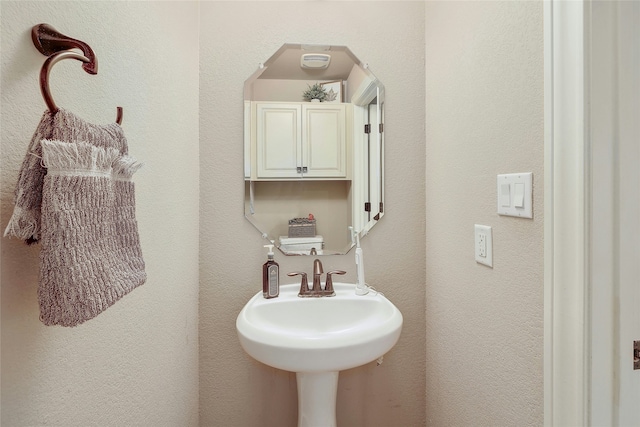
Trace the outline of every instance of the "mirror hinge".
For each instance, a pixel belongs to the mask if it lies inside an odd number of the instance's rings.
[[[370,134],[371,132],[371,125],[369,124],[365,124],[364,127],[364,133],[366,134]]]
[[[633,369],[636,370],[640,369],[640,340],[636,341],[634,341],[633,350]]]
[[[382,213],[384,212],[383,207],[383,202],[380,202],[379,207],[379,212]]]
[[[364,210],[367,212],[371,212],[371,203],[369,202],[365,202]]]
[[[383,123],[380,123],[379,126],[379,133],[383,133]]]

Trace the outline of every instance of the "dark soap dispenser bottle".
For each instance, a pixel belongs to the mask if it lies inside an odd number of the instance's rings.
[[[279,264],[274,260],[273,245],[265,245],[263,246],[269,248],[267,262],[263,266],[263,297],[268,299],[278,297],[279,293]]]

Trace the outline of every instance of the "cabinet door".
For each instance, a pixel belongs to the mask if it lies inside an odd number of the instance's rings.
[[[301,104],[265,104],[261,103],[256,105],[256,148],[257,178],[297,178],[301,176],[297,168],[302,165],[301,128]]]
[[[345,114],[346,108],[344,104],[323,104],[315,106],[311,104],[304,104],[302,110],[303,115],[302,126],[302,151],[303,157],[302,164],[308,168],[304,176],[312,178],[343,178],[347,177],[346,164],[346,157],[347,153],[345,132]]]

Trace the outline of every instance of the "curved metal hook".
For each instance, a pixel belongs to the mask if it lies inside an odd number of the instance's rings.
[[[59,108],[54,101],[50,91],[49,78],[50,71],[54,64],[65,59],[76,59],[86,64],[90,64],[90,59],[77,53],[70,51],[61,51],[50,56],[46,59],[41,69],[40,76],[40,84],[41,92],[48,109],[53,113],[57,112]],[[122,107],[117,107],[117,111],[116,124],[122,124],[123,112]]]
[[[41,69],[40,76],[40,86],[41,92],[48,109],[53,113],[58,111],[59,109],[55,103],[51,95],[49,83],[49,76],[52,66],[56,63],[64,59],[75,59],[88,64],[90,60],[84,56],[70,51],[64,51],[48,57],[45,61]]]
[[[76,48],[81,50],[87,59],[83,65],[83,69],[90,74],[97,74],[98,66],[97,59],[94,52],[88,44],[79,40],[67,36],[59,32],[49,24],[43,23],[32,27],[32,40],[36,48],[44,55],[49,57],[56,53]]]

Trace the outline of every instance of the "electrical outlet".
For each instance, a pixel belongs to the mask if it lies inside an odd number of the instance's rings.
[[[484,232],[480,232],[479,234],[478,232],[478,246],[477,250],[480,257],[486,258],[486,235]]]
[[[475,239],[475,260],[479,263],[492,267],[492,231],[491,227],[482,225],[475,224],[475,231],[474,235]]]

